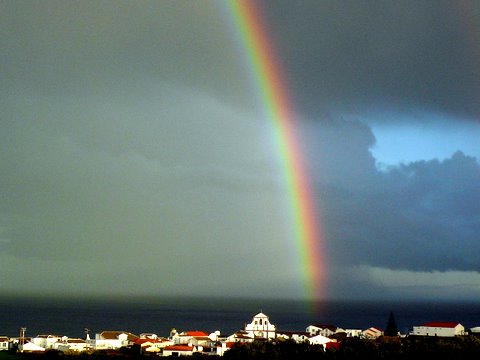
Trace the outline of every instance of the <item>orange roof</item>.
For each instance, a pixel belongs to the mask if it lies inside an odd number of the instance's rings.
[[[153,344],[160,344],[164,341],[160,339],[151,339],[139,338],[135,340],[134,343],[138,345],[142,345],[146,343]]]
[[[205,332],[201,331],[188,331],[184,333],[188,336],[199,337],[208,337],[209,334]]]

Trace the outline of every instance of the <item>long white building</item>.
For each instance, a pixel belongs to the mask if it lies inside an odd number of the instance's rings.
[[[413,326],[413,330],[411,335],[428,336],[451,337],[461,335],[465,335],[465,331],[464,326],[458,323],[452,322],[432,322],[419,326]]]

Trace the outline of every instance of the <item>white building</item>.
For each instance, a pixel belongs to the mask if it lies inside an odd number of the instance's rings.
[[[22,352],[44,352],[45,350],[46,349],[42,347],[31,342],[26,342],[25,344],[21,345],[19,345],[19,350]]]
[[[480,334],[480,327],[476,326],[478,327],[472,327],[470,330],[472,334],[476,335]]]
[[[119,349],[122,347],[127,347],[133,345],[134,341],[139,337],[128,332],[122,331],[102,331],[104,332],[95,335],[95,339],[91,340],[88,340],[90,346],[97,350],[115,349]]]
[[[10,339],[6,336],[0,336],[0,351],[4,351],[9,350],[9,345]]]
[[[325,337],[328,337],[340,331],[344,331],[345,330],[336,327],[336,326],[328,324],[316,324],[314,325],[310,325],[306,328],[306,332],[307,332],[311,335],[309,336],[321,335]]]
[[[300,343],[308,340],[310,336],[310,334],[306,332],[302,332],[282,331],[277,331],[277,339],[285,339],[285,340],[289,339],[293,340],[298,343]]]
[[[62,337],[63,336],[55,335],[37,335],[36,337],[32,338],[32,343],[43,348],[47,350],[49,349],[53,349],[54,348],[54,344],[61,341]]]
[[[465,331],[464,326],[458,323],[452,322],[432,322],[419,326],[414,326],[411,335],[427,336],[431,336],[450,337],[461,335],[465,335]]]
[[[345,329],[345,333],[347,334],[347,337],[361,337],[362,333],[362,330],[360,329]]]
[[[211,343],[212,341],[208,333],[201,331],[186,331],[179,333],[175,332],[172,334],[171,339],[175,345],[186,345],[188,344],[198,346],[205,346]]]
[[[322,335],[317,335],[308,339],[309,343],[313,345],[322,345],[324,348],[325,350],[327,342],[328,343],[333,342],[331,339]]]
[[[86,340],[82,339],[74,338],[69,338],[65,336],[62,340],[54,344],[53,347],[55,349],[64,352],[80,352],[84,351],[88,349],[88,346]]]
[[[379,329],[375,327],[370,327],[362,332],[363,337],[367,339],[375,339],[383,335],[384,334],[383,330]]]
[[[252,322],[245,326],[245,331],[250,337],[259,338],[274,339],[276,336],[276,327],[270,321],[268,316],[261,312],[253,317]]]
[[[227,337],[225,341],[227,342],[234,343],[244,343],[253,342],[254,338],[253,334],[251,335],[245,331],[241,330]]]

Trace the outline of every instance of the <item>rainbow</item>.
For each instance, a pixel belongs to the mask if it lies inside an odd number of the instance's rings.
[[[280,61],[273,48],[273,39],[269,36],[266,25],[263,21],[258,4],[255,0],[228,0],[227,4],[229,15],[234,24],[236,35],[242,44],[242,50],[245,54],[267,117],[271,123],[275,142],[280,157],[285,178],[293,221],[294,235],[303,275],[306,300],[316,300],[325,297],[326,278],[322,247],[324,242],[309,178],[297,132],[295,112],[289,96]]]

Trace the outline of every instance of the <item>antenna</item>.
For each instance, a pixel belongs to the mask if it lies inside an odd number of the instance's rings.
[[[26,327],[21,327],[20,330],[20,341],[21,351],[23,351],[23,346],[25,341],[25,337]]]

